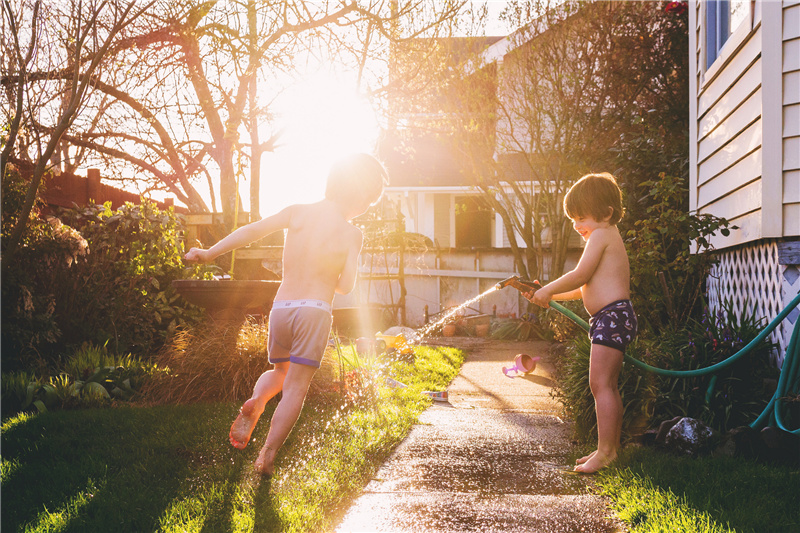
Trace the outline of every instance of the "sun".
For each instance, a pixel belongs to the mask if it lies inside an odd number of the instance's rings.
[[[306,77],[275,101],[276,118],[275,125],[282,131],[276,152],[264,155],[262,164],[261,201],[261,213],[263,217],[293,203],[310,203],[323,198],[327,173],[333,161],[346,154],[356,152],[374,152],[380,128],[376,113],[367,100],[356,92],[354,83],[345,83],[341,79],[328,74],[317,74]]]

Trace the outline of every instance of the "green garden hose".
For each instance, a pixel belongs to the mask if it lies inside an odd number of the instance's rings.
[[[750,426],[756,428],[771,425],[794,434],[800,434],[800,428],[793,430],[787,429],[781,411],[781,407],[790,394],[797,395],[800,391],[800,318],[795,323],[790,341],[783,362],[777,388],[772,398],[760,416]],[[701,369],[685,370],[670,370],[653,367],[626,354],[625,359],[640,368],[663,376],[686,378],[707,375],[718,371],[728,366],[746,354],[772,332],[790,312],[800,304],[800,294],[798,294],[756,337],[740,350],[723,361]],[[550,306],[564,315],[586,331],[589,332],[589,324],[570,310],[555,302],[550,302]],[[706,397],[708,401],[717,378],[713,375]]]

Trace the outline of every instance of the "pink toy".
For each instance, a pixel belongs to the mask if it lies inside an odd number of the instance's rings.
[[[503,367],[503,373],[510,378],[516,377],[520,374],[527,374],[533,371],[536,367],[536,363],[541,357],[532,357],[527,354],[520,353],[516,355],[514,362],[516,364],[512,367]],[[514,375],[510,375],[513,371]]]

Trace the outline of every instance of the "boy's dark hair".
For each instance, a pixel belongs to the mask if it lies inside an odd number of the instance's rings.
[[[335,162],[332,166],[327,179],[325,198],[336,201],[350,201],[356,198],[370,199],[370,203],[375,203],[381,196],[384,184],[388,182],[388,175],[382,164],[374,157],[365,153],[357,153],[342,158]]]
[[[614,176],[607,172],[594,174],[588,174],[579,179],[570,189],[565,196],[563,204],[565,212],[569,218],[574,219],[580,217],[590,216],[599,221],[609,216],[609,206],[612,210],[609,223],[614,226],[620,221],[624,214],[621,191]]]

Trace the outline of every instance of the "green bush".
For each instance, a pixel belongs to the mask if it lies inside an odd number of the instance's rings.
[[[148,354],[161,347],[179,326],[196,323],[201,318],[201,311],[183,301],[171,285],[172,280],[189,277],[182,264],[183,246],[179,239],[180,223],[173,210],[160,210],[154,202],[143,199],[141,205],[126,204],[113,212],[108,205],[77,208],[65,211],[60,215],[64,221],[81,232],[88,242],[90,251],[86,261],[79,262],[71,271],[67,282],[59,285],[57,315],[60,323],[71,325],[69,332],[64,326],[66,344],[90,341],[100,345],[109,340],[109,347],[118,353]]]
[[[40,354],[47,351],[46,347],[54,345],[61,336],[62,325],[57,322],[55,315],[57,303],[53,288],[63,279],[63,273],[87,254],[87,241],[71,228],[63,226],[55,218],[50,222],[38,216],[42,208],[41,202],[37,200],[13,262],[2,261],[2,294],[0,301],[2,308],[2,324],[1,333],[4,370],[40,370],[43,365]],[[9,165],[2,179],[2,241],[4,246],[17,223],[27,189],[27,183],[13,166]]]
[[[702,290],[711,268],[718,260],[710,253],[713,249],[710,239],[717,231],[728,236],[730,225],[726,219],[706,214],[691,214],[688,210],[688,186],[685,179],[660,173],[659,179],[640,184],[650,191],[646,216],[635,221],[625,236],[630,260],[632,300],[638,316],[640,328],[658,333],[665,328],[677,329],[689,319],[698,316],[702,310]]]
[[[675,416],[687,416],[701,420],[717,430],[724,431],[751,423],[762,411],[773,393],[765,384],[765,380],[776,379],[779,373],[770,363],[770,355],[775,347],[768,339],[764,339],[747,354],[716,374],[689,378],[659,378],[660,391],[656,405],[656,410],[659,419],[669,419]],[[758,335],[764,326],[763,321],[744,314],[740,317],[734,314],[731,302],[726,302],[715,316],[706,307],[700,320],[690,320],[686,327],[670,335],[663,335],[659,349],[658,366],[678,370],[689,370],[707,367],[725,360],[740,350]],[[706,397],[712,380],[714,381],[710,396]]]
[[[171,280],[192,276],[193,272],[186,272],[181,262],[183,251],[179,238],[180,222],[173,210],[160,210],[154,202],[143,199],[141,206],[128,203],[114,211],[108,205],[80,207],[62,211],[58,217],[41,218],[42,206],[38,204],[30,220],[20,248],[12,264],[3,264],[2,307],[3,316],[2,343],[4,370],[33,370],[43,375],[60,365],[60,355],[85,342],[108,346],[113,352],[147,355],[162,346],[179,325],[196,323],[202,315],[201,310],[184,302],[171,286]],[[2,235],[5,240],[15,225],[27,184],[12,168],[3,178]]]

